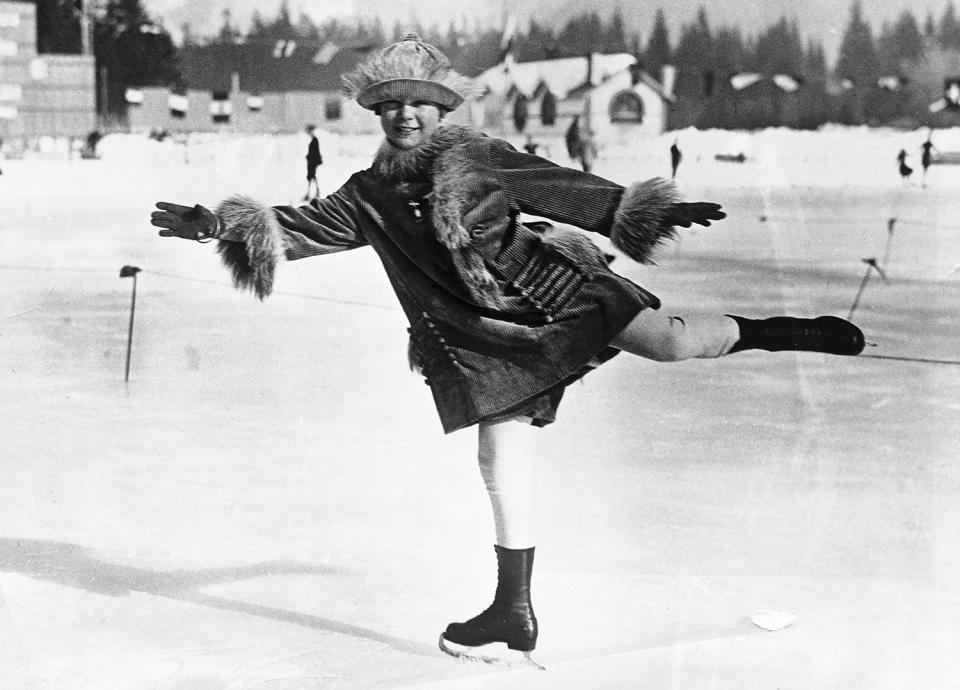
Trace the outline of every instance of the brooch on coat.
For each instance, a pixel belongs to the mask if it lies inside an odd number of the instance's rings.
[[[416,221],[420,222],[423,218],[423,212],[421,209],[421,202],[419,201],[411,200],[407,202],[411,209],[413,215]]]

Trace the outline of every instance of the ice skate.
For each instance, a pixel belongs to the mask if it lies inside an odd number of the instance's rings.
[[[864,349],[865,341],[863,333],[856,325],[842,318],[831,316],[823,316],[812,319],[805,319],[783,316],[760,320],[749,319],[730,315],[738,323],[740,330],[740,338],[730,351],[731,353],[751,349],[761,349],[769,351],[807,351],[850,356],[857,355]]]
[[[542,669],[530,656],[536,645],[538,630],[537,620],[532,607],[530,596],[530,582],[535,548],[521,549],[510,549],[495,545],[498,561],[498,583],[493,603],[482,613],[463,623],[450,623],[440,637],[439,644],[441,651],[456,657],[491,663],[530,663]]]
[[[533,666],[540,670],[547,669],[531,657],[531,651],[525,651],[510,649],[506,643],[496,642],[475,646],[462,645],[447,640],[442,633],[439,638],[439,647],[444,653],[465,661],[478,662],[509,667],[524,666]]]

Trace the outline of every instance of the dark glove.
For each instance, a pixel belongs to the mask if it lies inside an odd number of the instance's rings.
[[[726,217],[726,213],[722,210],[719,204],[707,202],[698,202],[694,203],[675,203],[670,206],[661,225],[669,227],[677,226],[686,228],[695,223],[706,227],[711,225],[711,221],[717,221]]]
[[[157,202],[156,206],[159,210],[151,213],[151,225],[167,229],[159,231],[159,236],[168,237],[177,237],[204,242],[216,237],[218,233],[218,219],[212,211],[201,205],[187,206],[165,202]]]

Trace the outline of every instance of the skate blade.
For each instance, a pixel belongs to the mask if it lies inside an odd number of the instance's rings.
[[[509,649],[504,643],[492,643],[475,647],[462,645],[449,641],[441,634],[439,638],[439,649],[449,655],[463,660],[486,663],[493,665],[513,667],[522,666],[532,666],[540,670],[547,670],[544,666],[535,661],[530,655],[532,653]]]

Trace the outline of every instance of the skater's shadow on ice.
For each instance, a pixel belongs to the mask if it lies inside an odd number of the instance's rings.
[[[198,570],[179,570],[159,572],[106,562],[98,558],[94,551],[74,544],[59,542],[8,538],[0,540],[0,572],[12,572],[97,594],[112,596],[125,596],[138,592],[175,599],[213,608],[273,619],[378,642],[403,652],[428,656],[437,656],[434,648],[350,624],[321,617],[202,593],[199,588],[215,584],[271,575],[331,574],[337,572],[335,568],[296,562],[265,562],[235,567]]]
[[[176,596],[183,592],[214,584],[270,575],[321,574],[334,572],[330,568],[302,563],[286,562],[264,562],[238,567],[197,570],[178,570],[159,572],[106,562],[97,558],[94,551],[69,543],[21,539],[0,539],[0,571],[14,572],[103,595],[124,596],[137,592],[168,596]]]

